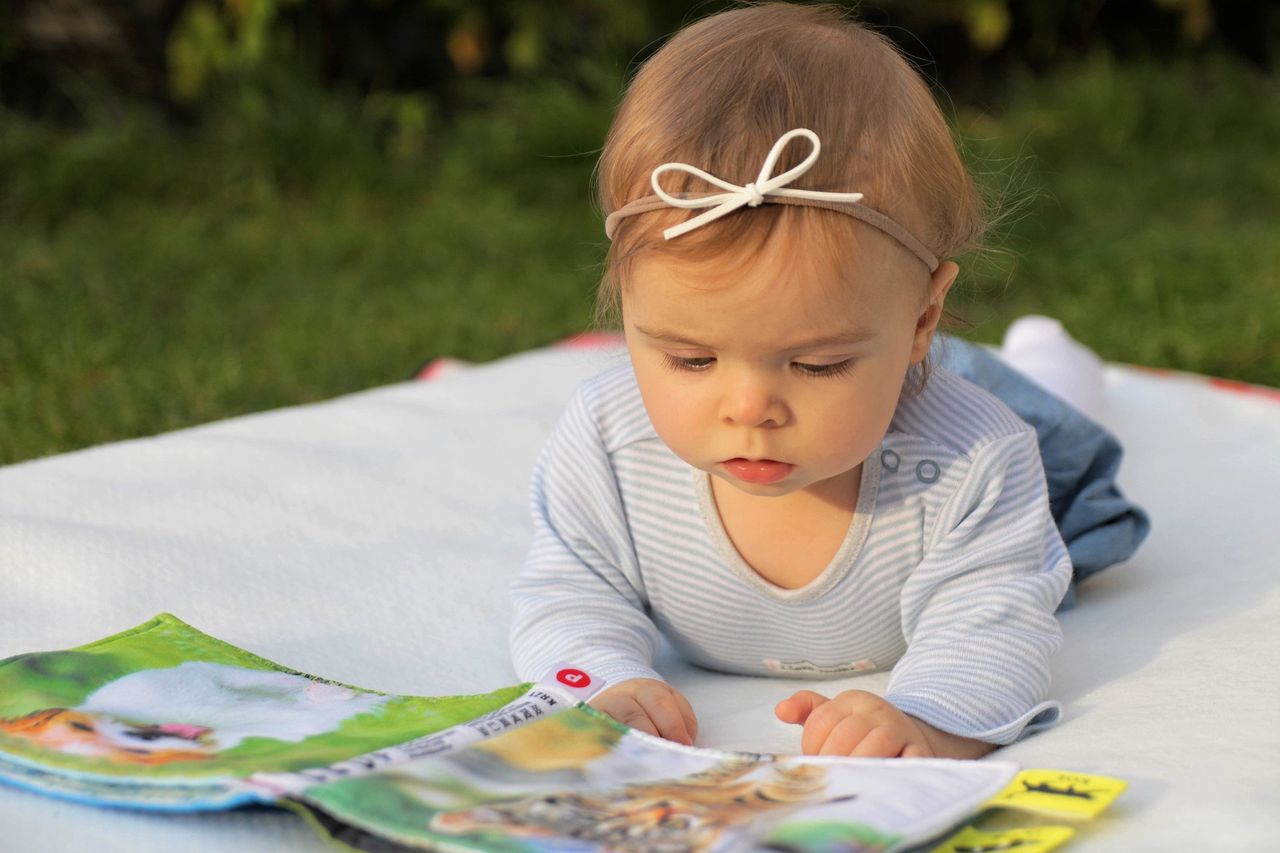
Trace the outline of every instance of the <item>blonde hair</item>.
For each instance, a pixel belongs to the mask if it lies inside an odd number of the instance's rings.
[[[767,3],[741,7],[705,18],[678,32],[638,70],[627,90],[608,133],[596,174],[598,202],[605,216],[634,199],[651,194],[650,174],[657,165],[672,161],[689,163],[737,185],[753,180],[766,153],[783,133],[800,126],[814,130],[822,141],[822,157],[792,188],[864,193],[863,202],[899,222],[940,258],[952,257],[978,245],[989,221],[983,200],[959,154],[947,123],[923,79],[887,38],[855,22],[838,6]],[[660,231],[689,217],[688,210],[663,210],[622,219],[609,248],[597,300],[597,319],[606,323],[618,310],[632,261],[640,252],[657,251],[688,259],[713,258],[728,250],[762,246],[777,229],[815,239],[838,262],[856,246],[856,220],[828,210],[765,204],[712,222],[668,242]],[[662,181],[667,192],[706,192],[696,179],[669,172]],[[800,141],[789,147],[774,171],[789,169],[809,152]]]

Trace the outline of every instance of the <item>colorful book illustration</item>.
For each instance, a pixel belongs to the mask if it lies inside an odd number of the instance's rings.
[[[360,850],[556,851],[887,851],[911,848],[938,838],[1002,796],[1015,807],[1021,790],[1041,801],[1054,790],[1051,776],[1019,787],[1016,765],[997,761],[877,760],[732,753],[677,745],[621,726],[584,703],[601,685],[584,671],[561,666],[540,683],[518,685],[479,695],[432,697],[388,695],[310,676],[272,663],[163,614],[131,630],[75,649],[21,655],[0,661],[0,780],[36,792],[97,805],[161,811],[210,811],[254,803],[290,807],[338,847]],[[1100,791],[1098,778],[1076,775],[1070,792]]]

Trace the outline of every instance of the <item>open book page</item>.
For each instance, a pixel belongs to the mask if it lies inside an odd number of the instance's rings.
[[[999,762],[788,757],[715,751],[682,746],[628,729],[582,704],[565,711],[449,753],[388,767],[360,777],[312,786],[292,798],[318,829],[354,849],[385,851],[406,849],[530,851],[606,849],[639,853],[767,849],[794,851],[896,851],[936,836],[978,810],[1014,776],[1016,766]]]
[[[784,850],[897,850],[936,836],[977,810],[1006,785],[1017,768],[998,762],[876,760],[756,755],[684,747],[628,729],[582,703],[602,684],[572,666],[556,668],[538,685],[520,685],[481,695],[431,698],[382,694],[296,672],[215,639],[166,614],[123,633],[74,649],[21,655],[0,661],[0,780],[39,792],[94,804],[164,811],[212,810],[252,803],[280,803],[302,813],[332,840],[363,850],[431,849],[516,851],[610,849],[618,851]]]
[[[283,667],[205,634],[166,613],[128,631],[73,649],[20,655],[0,661],[0,781],[62,797],[99,804],[163,810],[208,810],[273,799],[275,794],[243,783],[251,774],[289,772],[330,765],[373,751],[410,741],[491,712],[526,692],[523,684],[482,695],[431,698],[383,694],[311,676]]]

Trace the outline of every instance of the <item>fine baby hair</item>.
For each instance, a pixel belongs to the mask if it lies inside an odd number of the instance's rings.
[[[787,185],[789,189],[862,194],[862,205],[891,219],[936,257],[951,258],[977,245],[987,226],[984,202],[959,155],[946,122],[923,79],[886,38],[851,19],[847,11],[834,6],[772,3],[742,7],[704,19],[677,33],[641,67],[626,92],[607,137],[597,170],[598,200],[612,236],[599,293],[598,312],[602,320],[616,312],[635,257],[654,251],[687,260],[717,262],[727,257],[747,261],[775,232],[837,265],[847,262],[869,229],[837,211],[766,203],[745,214],[725,216],[669,241],[662,232],[692,217],[687,210],[664,207],[625,217],[616,216],[627,205],[652,194],[651,175],[660,164],[683,162],[738,186],[754,181],[765,157],[784,134],[801,127],[812,131],[821,141],[821,154],[807,171]],[[662,174],[661,187],[673,195],[715,192],[703,179],[679,170]],[[810,154],[808,141],[796,139],[783,150],[772,174],[790,170]],[[921,295],[929,271],[921,266]]]

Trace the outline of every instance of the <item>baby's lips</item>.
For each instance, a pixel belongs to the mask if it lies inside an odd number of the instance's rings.
[[[190,740],[194,740],[211,730],[207,727],[191,724],[171,723],[173,724],[164,724],[154,727],[160,732]]]

